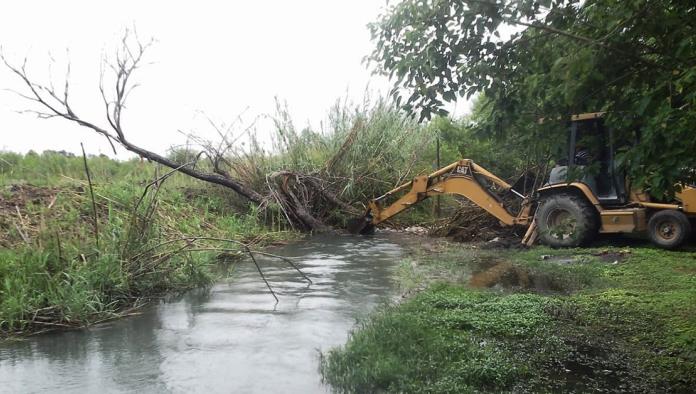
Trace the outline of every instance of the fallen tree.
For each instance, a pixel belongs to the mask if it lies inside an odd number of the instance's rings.
[[[345,154],[345,146],[328,161],[322,174],[317,171],[308,174],[287,170],[275,171],[269,174],[260,174],[266,179],[263,185],[252,185],[252,178],[243,179],[238,174],[245,174],[244,162],[234,162],[230,158],[236,150],[236,145],[228,130],[217,129],[221,141],[214,143],[198,139],[201,150],[195,154],[195,160],[188,162],[180,162],[132,143],[128,138],[122,122],[127,99],[137,84],[133,83],[134,75],[142,63],[145,54],[152,42],[143,43],[136,37],[126,32],[112,61],[103,60],[99,87],[108,128],[100,127],[98,123],[84,118],[70,105],[70,67],[68,66],[62,91],[57,90],[52,82],[42,84],[31,78],[26,69],[26,61],[19,67],[11,64],[2,53],[0,57],[8,68],[21,79],[27,89],[26,93],[16,92],[19,96],[35,104],[37,108],[24,111],[32,113],[42,119],[62,118],[89,129],[107,139],[116,154],[115,143],[140,157],[160,164],[205,182],[222,186],[233,191],[242,198],[264,210],[271,208],[279,210],[292,228],[307,231],[325,231],[328,227],[324,220],[330,210],[340,210],[348,214],[360,212],[337,196],[333,189],[328,172]],[[359,131],[357,123],[343,145],[350,145]],[[108,85],[105,81],[107,68],[112,71],[113,83]],[[247,173],[255,171],[247,168]]]

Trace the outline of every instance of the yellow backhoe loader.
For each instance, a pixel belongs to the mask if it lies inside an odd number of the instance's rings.
[[[348,225],[351,232],[365,234],[373,231],[375,226],[430,197],[445,194],[463,196],[509,226],[528,226],[523,243],[532,244],[536,240],[553,247],[572,247],[586,244],[599,233],[647,233],[652,242],[663,248],[674,249],[684,244],[690,236],[693,222],[696,218],[696,186],[682,186],[673,201],[653,201],[644,190],[631,189],[631,183],[615,165],[615,142],[611,129],[604,128],[603,113],[590,113],[571,116],[567,158],[549,172],[548,182],[526,196],[495,175],[468,159],[461,160],[444,167],[429,175],[419,176],[404,184],[369,202],[365,215]],[[515,214],[492,189],[510,193],[521,201]]]

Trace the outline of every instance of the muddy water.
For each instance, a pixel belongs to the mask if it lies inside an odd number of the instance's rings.
[[[399,260],[402,251],[398,245],[381,236],[372,238],[328,236],[324,235],[277,249],[275,253],[295,257],[298,264],[314,283],[310,287],[296,272],[281,262],[261,259],[264,270],[281,301],[276,305],[252,264],[240,264],[231,280],[216,285],[210,290],[193,292],[148,308],[142,315],[85,330],[50,334],[12,343],[0,343],[0,392],[183,392],[266,393],[277,392],[300,393],[329,392],[329,388],[322,385],[318,371],[319,351],[344,343],[356,317],[366,314],[391,293],[391,270]]]

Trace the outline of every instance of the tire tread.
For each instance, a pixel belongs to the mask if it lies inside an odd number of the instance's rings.
[[[596,235],[599,229],[599,219],[595,207],[584,198],[573,193],[558,193],[547,197],[539,204],[538,212],[544,214],[548,206],[558,204],[562,201],[568,201],[579,210],[582,223],[584,230],[578,237],[575,243],[565,245],[559,242],[552,237],[540,234],[540,238],[544,244],[554,247],[580,246],[589,243]],[[545,230],[545,226],[541,225],[539,230]]]
[[[651,241],[658,246],[667,249],[676,249],[683,245],[691,236],[692,228],[691,222],[690,222],[688,217],[679,211],[667,210],[663,210],[655,213],[651,216],[648,222],[648,235]],[[680,235],[674,242],[664,242],[664,240],[656,236],[656,228],[658,219],[664,216],[671,216],[682,228]]]

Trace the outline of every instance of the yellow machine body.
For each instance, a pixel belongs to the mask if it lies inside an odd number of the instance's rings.
[[[481,175],[500,187],[504,190],[511,190],[510,185],[468,159],[464,159],[447,166],[427,176],[420,176],[400,186],[373,200],[369,204],[368,213],[374,225],[378,224],[430,197],[444,194],[459,195],[465,197],[497,218],[506,225],[524,225],[529,224],[530,220],[529,214],[531,206],[525,197],[524,207],[516,216],[509,212],[501,201],[485,188],[475,179],[474,174]],[[383,204],[387,199],[407,190],[407,192],[399,197],[396,201],[385,206]]]
[[[461,159],[429,175],[420,176],[369,202],[367,216],[373,225],[379,224],[404,211],[430,197],[445,194],[463,196],[498,219],[505,225],[513,225],[530,226],[523,242],[530,243],[534,241],[536,228],[533,223],[533,212],[534,200],[528,196],[524,196],[513,190],[510,184],[468,159]],[[550,193],[571,190],[584,196],[596,209],[600,218],[599,233],[625,233],[644,232],[647,227],[648,212],[656,210],[673,210],[682,211],[690,217],[696,217],[696,188],[686,187],[676,194],[676,200],[674,204],[656,203],[651,202],[647,194],[641,191],[631,192],[631,198],[625,206],[608,208],[602,206],[588,185],[581,182],[572,182],[551,185],[540,188],[533,194],[540,196]],[[517,213],[510,212],[503,202],[479,181],[480,176],[497,186],[502,192],[511,191],[522,199],[521,208]],[[385,204],[391,197],[396,198],[394,202]]]
[[[462,159],[438,170],[429,175],[419,176],[371,201],[361,227],[357,227],[361,232],[388,219],[430,197],[445,194],[458,195],[466,198],[498,219],[505,225],[530,226],[522,242],[531,243],[538,235],[552,246],[575,246],[587,241],[593,233],[631,233],[647,231],[652,240],[661,247],[672,248],[677,247],[687,239],[696,215],[696,188],[692,186],[680,187],[673,201],[655,203],[644,190],[631,190],[631,186],[614,166],[614,148],[612,144],[612,130],[604,128],[603,118],[606,114],[601,112],[573,115],[570,120],[567,166],[557,166],[551,173],[548,184],[525,196],[513,189],[511,185],[469,159]],[[597,144],[604,173],[581,180],[568,179],[568,171],[577,165],[582,166],[577,152],[588,147],[577,144],[581,135],[586,135],[588,130],[602,137],[605,144]],[[496,192],[510,192],[522,200],[517,212],[511,212]],[[560,222],[567,221],[569,212],[579,226],[559,235],[555,228],[567,225]],[[596,179],[604,180],[603,189],[597,188]],[[569,237],[581,234],[577,240],[568,241]],[[612,189],[607,192],[607,179]],[[550,240],[550,236],[557,237],[555,241]],[[537,234],[537,223],[540,227]]]
[[[681,208],[686,214],[696,215],[696,188],[690,187],[684,187],[680,192],[676,193],[676,198],[681,204]]]

